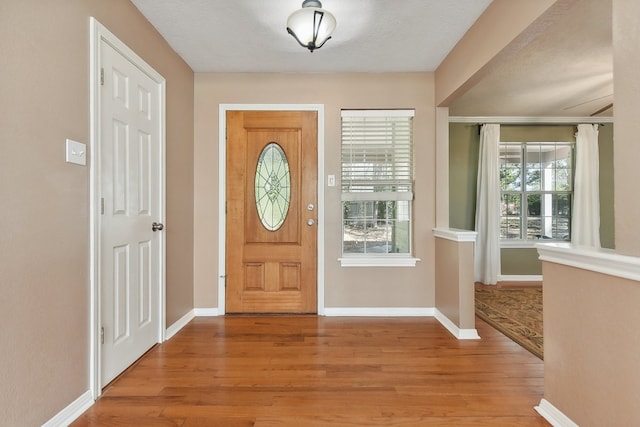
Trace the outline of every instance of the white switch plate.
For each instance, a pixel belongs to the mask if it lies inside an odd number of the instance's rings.
[[[81,165],[86,165],[86,144],[71,140],[66,138],[66,146],[65,150],[66,156],[66,162]]]
[[[335,175],[332,174],[327,176],[327,184],[329,187],[333,187],[336,185],[335,180]]]

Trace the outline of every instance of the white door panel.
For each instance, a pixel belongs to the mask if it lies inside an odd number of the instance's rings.
[[[100,229],[100,250],[101,316],[104,338],[101,357],[101,382],[104,386],[129,366],[159,340],[159,302],[161,287],[161,232],[152,231],[152,222],[161,222],[162,172],[161,87],[157,83],[107,43],[101,42],[101,55],[104,83],[101,89],[101,118],[100,187],[103,211]]]

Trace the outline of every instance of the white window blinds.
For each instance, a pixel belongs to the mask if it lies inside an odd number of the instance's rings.
[[[342,120],[342,169],[341,180],[343,201],[392,200],[413,200],[413,172],[412,125],[414,110],[343,110],[341,114]]]

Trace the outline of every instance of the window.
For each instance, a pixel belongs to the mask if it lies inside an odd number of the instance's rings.
[[[384,253],[386,258],[398,257],[409,258],[412,252],[411,243],[412,228],[411,224],[413,192],[413,161],[412,138],[413,110],[343,110],[342,115],[342,169],[341,173],[342,197],[343,260],[347,257],[379,257]]]
[[[500,144],[499,162],[500,166],[501,207],[500,237],[503,242],[516,241],[529,241],[539,239],[570,240],[571,232],[571,212],[573,184],[573,143],[514,143],[506,142]]]

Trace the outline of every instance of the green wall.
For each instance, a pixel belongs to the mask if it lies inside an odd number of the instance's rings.
[[[615,222],[614,213],[614,184],[613,139],[613,124],[611,123],[599,127],[599,149],[600,195],[600,231],[601,247],[615,249],[615,233],[614,226]]]
[[[538,253],[536,248],[501,248],[501,275],[542,275],[542,269],[541,262],[538,258]]]
[[[449,163],[449,227],[470,230],[475,230],[475,214],[477,172],[479,152],[479,137],[478,126],[474,124],[450,124]]]
[[[449,227],[471,230],[475,230],[475,212],[477,169],[479,145],[479,128],[478,124],[460,123],[450,123],[449,161]],[[602,248],[614,248],[613,159],[613,124],[602,125],[599,130],[601,225],[600,230]],[[534,142],[575,141],[576,127],[571,125],[555,126],[524,126],[502,125],[501,130],[501,140],[507,142]],[[501,253],[501,275],[542,275],[542,270],[536,248],[502,248]]]

